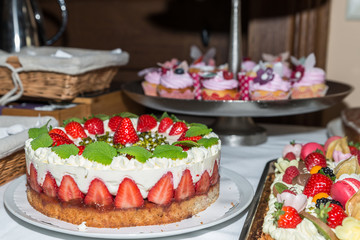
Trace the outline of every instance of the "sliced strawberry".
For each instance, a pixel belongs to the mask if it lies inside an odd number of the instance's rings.
[[[162,119],[159,124],[158,131],[159,133],[163,133],[172,126],[173,122],[173,120],[171,118],[167,117],[166,117]]]
[[[29,175],[30,183],[30,187],[34,190],[39,193],[42,192],[42,188],[41,187],[38,183],[37,178],[37,172],[35,168],[31,162],[30,167],[30,177]]]
[[[82,155],[83,152],[85,148],[85,146],[81,145],[76,147],[79,149],[78,155]]]
[[[173,176],[171,172],[168,172],[151,188],[148,194],[148,200],[151,202],[161,205],[165,205],[170,203],[172,199],[174,194],[173,181]]]
[[[68,138],[63,137],[63,136],[56,133],[49,133],[49,136],[52,138],[53,142],[52,146],[59,146],[65,144],[73,144],[73,141]]]
[[[175,200],[179,201],[182,200],[187,199],[195,195],[195,189],[190,171],[191,170],[186,169],[183,173],[182,177],[178,186],[176,190],[175,191]]]
[[[212,175],[210,179],[210,183],[211,185],[215,185],[218,182],[219,178],[219,170],[218,165],[216,160],[213,168],[213,172]]]
[[[207,193],[210,187],[210,176],[208,172],[209,171],[205,171],[202,175],[200,179],[195,185],[195,190],[196,194],[200,195],[201,194]]]
[[[71,137],[75,139],[79,138],[83,138],[87,137],[86,133],[85,133],[84,129],[80,123],[73,121],[71,122],[70,122],[65,126],[65,130],[67,134],[71,136]]]
[[[141,115],[138,119],[137,126],[137,131],[141,132],[145,132],[149,131],[157,126],[157,120],[152,116],[147,114],[143,114],[145,115]]]
[[[123,118],[120,116],[114,116],[110,118],[108,123],[108,127],[112,130],[111,131],[115,132],[119,126],[121,121]]]
[[[118,128],[115,133],[113,138],[114,144],[120,144],[125,145],[128,143],[132,144],[137,142],[139,139],[131,121],[130,118],[123,118]]]
[[[188,129],[185,123],[180,121],[174,124],[170,130],[169,135],[171,136],[175,135],[179,135],[181,134]]]
[[[54,133],[60,135],[65,138],[68,139],[70,139],[66,133],[62,130],[58,128],[55,128],[51,130],[50,129],[49,134],[52,133]]]
[[[95,178],[90,184],[88,191],[83,202],[87,205],[104,206],[108,206],[112,204],[113,200],[113,198],[106,186],[102,181],[97,178]]]
[[[72,177],[68,175],[64,175],[59,188],[58,191],[58,195],[59,199],[66,202],[72,200],[76,200],[80,199],[81,201],[84,197],[84,194],[80,191],[76,183]]]
[[[42,187],[45,194],[50,197],[57,197],[58,187],[55,180],[49,171],[48,173],[47,171],[44,182]]]
[[[114,204],[116,208],[126,209],[130,208],[139,207],[143,206],[144,202],[144,200],[139,189],[134,181],[128,178],[124,178],[124,179],[119,186],[116,197],[115,198]]]
[[[202,136],[195,136],[189,137],[185,137],[186,133],[187,132],[183,132],[179,138],[178,141],[184,141],[189,140],[187,141],[192,141],[196,142],[202,138]]]
[[[84,124],[84,129],[88,131],[91,134],[104,134],[104,125],[102,120],[98,118],[94,117],[95,118],[88,119]]]

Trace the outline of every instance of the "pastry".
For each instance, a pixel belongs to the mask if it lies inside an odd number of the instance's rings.
[[[48,216],[78,225],[85,222],[88,227],[111,228],[163,224],[180,221],[191,217],[197,213],[204,210],[217,199],[219,192],[220,141],[217,135],[203,124],[191,124],[170,117],[165,114],[159,119],[147,114],[138,116],[128,113],[124,113],[111,117],[101,116],[102,119],[95,117],[82,121],[72,119],[62,127],[52,128],[46,125],[40,128],[29,129],[29,138],[25,144],[25,149],[27,176],[27,195],[29,203],[37,210]]]
[[[202,86],[201,95],[203,100],[238,100],[240,96],[238,85],[239,85],[237,80],[233,79],[233,73],[226,71],[220,71],[207,78],[202,81]]]

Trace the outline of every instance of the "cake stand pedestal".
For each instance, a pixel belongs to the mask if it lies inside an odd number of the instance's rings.
[[[141,81],[137,81],[123,84],[123,90],[126,95],[134,101],[144,106],[157,110],[194,116],[207,117],[217,117],[216,122],[211,126],[221,139],[225,145],[239,146],[242,145],[257,145],[265,142],[267,138],[265,129],[258,125],[253,121],[252,117],[264,117],[287,116],[313,112],[323,110],[341,102],[353,89],[350,85],[333,81],[327,80],[328,90],[326,96],[317,98],[282,100],[260,101],[242,101],[244,100],[220,101],[190,100],[166,98],[145,95],[141,85]]]

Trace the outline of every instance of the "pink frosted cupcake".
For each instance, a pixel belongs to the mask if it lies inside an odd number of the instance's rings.
[[[213,77],[202,81],[202,88],[201,95],[203,100],[238,100],[240,96],[238,89],[238,81],[234,79],[233,78],[233,74],[229,72],[224,71],[220,71],[222,72],[219,72]]]
[[[167,98],[186,99],[194,99],[195,95],[194,90],[194,83],[193,79],[188,72],[187,73],[188,68],[186,63],[181,63],[176,69],[172,70],[168,70],[162,75],[160,79],[160,83],[157,88],[157,92],[159,96]]]
[[[161,68],[147,68],[149,69],[145,69],[138,73],[139,76],[144,76],[144,80],[141,84],[144,91],[145,95],[153,96],[157,96],[157,87],[160,82],[161,74]]]
[[[271,55],[272,54],[263,53],[262,56],[265,61],[271,65],[275,65],[274,64],[279,62],[283,64],[283,68],[282,69],[283,71],[282,76],[286,78],[290,78],[292,72],[290,68],[289,69],[289,64],[288,59],[290,55],[289,56],[289,52],[285,52],[283,53],[282,53],[277,56]]]
[[[293,83],[292,90],[291,98],[296,99],[322,97],[326,94],[328,87],[325,82],[325,71],[322,69],[314,67],[316,62],[315,56],[312,52],[306,59],[303,58],[298,60],[292,56],[291,60],[295,67],[294,71],[293,71],[291,79]]]
[[[284,100],[289,98],[291,85],[290,81],[283,79],[283,64],[279,62],[274,64],[272,68],[266,66],[261,62],[254,70],[256,72],[256,76],[250,83],[250,88],[249,86],[251,100]]]

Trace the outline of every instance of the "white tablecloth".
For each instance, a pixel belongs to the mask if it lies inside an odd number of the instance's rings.
[[[221,166],[232,170],[245,177],[251,184],[255,191],[264,168],[267,162],[275,158],[279,157],[284,146],[294,139],[296,142],[303,143],[313,141],[321,143],[325,142],[327,138],[327,134],[326,129],[318,128],[294,126],[274,125],[266,125],[264,126],[268,131],[268,138],[266,143],[255,146],[244,146],[238,147],[222,146],[222,153]],[[51,231],[36,227],[17,218],[7,211],[3,203],[5,189],[10,184],[8,183],[0,187],[0,239],[9,240],[17,240],[21,239],[32,240],[66,239],[83,240],[83,238]],[[246,211],[228,221],[212,227],[194,232],[171,237],[166,237],[162,239],[178,240],[179,239],[192,239],[196,240],[205,239],[210,240],[214,239],[218,240],[239,239],[240,234],[247,214]]]

